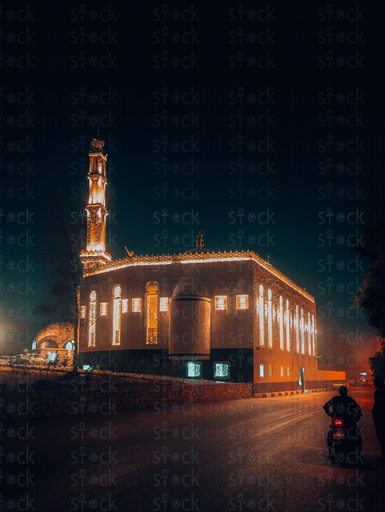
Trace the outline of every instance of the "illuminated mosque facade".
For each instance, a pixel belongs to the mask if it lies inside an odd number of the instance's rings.
[[[108,155],[104,153],[104,142],[96,137],[91,142],[89,156],[87,220],[86,248],[79,255],[84,268],[82,283],[78,290],[79,323],[78,328],[79,351],[83,354],[83,363],[95,366],[110,358],[115,352],[128,358],[159,355],[157,360],[184,361],[186,375],[213,380],[243,382],[254,382],[260,390],[275,390],[312,389],[318,386],[316,308],[314,297],[251,250],[214,252],[204,246],[203,232],[198,232],[196,248],[180,254],[140,255],[128,254],[126,258],[113,261],[106,249],[106,188],[107,184],[106,165]]]

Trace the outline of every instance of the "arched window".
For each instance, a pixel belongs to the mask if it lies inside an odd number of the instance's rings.
[[[122,308],[121,289],[120,285],[116,285],[113,289],[113,322],[112,345],[120,345],[121,335],[120,337],[121,329],[121,318]]]
[[[289,352],[290,348],[290,326],[289,307],[289,300],[286,300],[286,348]]]
[[[146,344],[158,344],[158,304],[159,286],[154,280],[146,284],[146,295],[145,299],[146,307]]]
[[[304,327],[305,329],[304,323],[304,319],[303,310],[301,307],[301,322],[300,326],[301,334],[301,351],[303,355],[305,352],[305,336]]]
[[[311,328],[312,336],[313,352],[313,356],[316,356],[315,343],[315,328],[314,319],[314,315],[312,315],[312,324]]]
[[[88,346],[91,347],[95,347],[96,331],[96,291],[92,291],[90,295],[89,319],[89,339]]]
[[[283,307],[283,299],[281,295],[279,298],[279,318],[280,338],[280,347],[282,351],[284,348],[284,326]]]
[[[260,330],[259,344],[264,347],[264,310],[263,291],[263,287],[261,284],[259,287],[259,295],[260,293],[258,309],[259,315],[259,332]]]
[[[268,291],[268,346],[271,347],[273,346],[272,341],[272,293],[270,289]]]

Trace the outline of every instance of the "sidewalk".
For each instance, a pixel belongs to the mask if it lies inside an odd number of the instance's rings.
[[[255,393],[254,392],[253,397],[258,398],[265,398],[272,397],[285,396],[299,394],[303,394],[304,392],[301,390],[294,390],[292,391],[286,391],[267,393]],[[317,389],[305,390],[305,393],[310,393],[318,392],[327,391],[327,388],[321,388]]]

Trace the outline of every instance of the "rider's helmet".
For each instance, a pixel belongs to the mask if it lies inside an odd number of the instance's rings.
[[[338,389],[339,390],[339,394],[343,396],[347,395],[348,390],[346,386],[345,385],[341,385]]]

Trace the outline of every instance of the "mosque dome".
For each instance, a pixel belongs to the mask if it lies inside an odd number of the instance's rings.
[[[202,275],[196,273],[192,273],[184,276],[180,279],[178,283],[175,287],[173,291],[172,298],[174,299],[198,297],[206,298],[210,299],[210,292],[208,286],[204,282]]]

